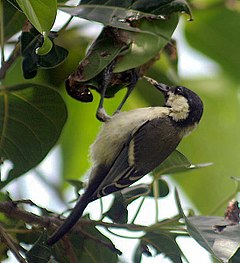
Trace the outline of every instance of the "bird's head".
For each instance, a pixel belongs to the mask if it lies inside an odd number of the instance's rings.
[[[185,87],[181,86],[171,87],[161,83],[156,82],[156,81],[149,78],[145,78],[153,85],[164,94],[165,100],[165,105],[163,106],[170,108],[169,116],[176,122],[180,125],[180,124],[184,126],[193,125],[198,124],[202,116],[203,112],[203,104],[199,96],[191,90]]]

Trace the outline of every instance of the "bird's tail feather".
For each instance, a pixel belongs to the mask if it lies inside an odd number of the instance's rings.
[[[49,245],[53,245],[60,239],[75,225],[82,215],[85,209],[89,202],[89,197],[84,194],[83,194],[72,211],[68,217],[64,222],[56,231],[47,241],[48,246]]]

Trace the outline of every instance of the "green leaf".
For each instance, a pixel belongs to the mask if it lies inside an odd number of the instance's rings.
[[[4,35],[5,41],[12,37],[15,34],[21,30],[24,23],[26,19],[24,15],[15,8],[8,2],[7,1],[3,1],[3,6],[4,14],[3,19],[4,17]]]
[[[46,231],[43,232],[43,233],[37,241],[29,251],[28,250],[27,257],[27,261],[30,263],[48,263],[50,259],[52,252],[50,247],[46,245],[47,235]]]
[[[177,234],[171,233],[170,232],[157,230],[158,231],[155,231],[147,232],[147,234],[141,238],[140,245],[142,247],[152,247],[156,252],[156,254],[163,254],[173,262],[176,263],[182,263],[181,255],[182,256],[183,255],[176,241]],[[135,254],[135,263],[139,262],[139,258],[140,257]]]
[[[206,163],[193,165],[184,155],[177,150],[175,150],[163,163],[154,170],[152,172],[153,176],[158,177],[162,175],[178,173],[188,171],[194,169],[203,168],[212,165],[212,163]]]
[[[104,213],[104,216],[106,216],[111,219],[112,219],[113,222],[124,224],[127,223],[128,219],[128,212],[127,207],[124,203],[124,199],[121,193],[119,192],[118,192],[114,194],[114,200],[112,205],[108,211]]]
[[[57,12],[57,1],[55,0],[50,0],[46,2],[45,0],[27,0],[29,1],[23,0],[17,0],[18,5],[19,5],[26,16],[33,26],[42,34],[45,32],[47,34],[49,33],[51,28],[52,28]]]
[[[120,32],[114,28],[105,27],[102,31],[98,37],[93,43],[90,48],[85,58],[81,61],[75,74],[74,75],[76,81],[83,82],[90,80],[99,74],[112,60],[116,58],[116,56],[120,54],[122,50],[126,49],[127,45],[130,43],[130,39],[123,41],[120,36]]]
[[[88,51],[86,57],[82,60],[77,69],[70,77],[73,82],[83,82],[81,84],[97,87],[99,86],[99,80],[103,79],[102,72],[114,59],[116,63],[113,69],[113,73],[118,73],[141,66],[142,64],[146,63],[158,54],[161,49],[167,44],[178,22],[178,18],[177,15],[172,15],[171,18],[165,19],[153,19],[149,20],[145,18],[137,20],[135,29],[136,28],[143,31],[137,32],[132,32],[109,27],[104,28],[99,36]],[[114,91],[114,84],[110,93],[114,94],[122,87],[118,80]],[[123,88],[126,83],[122,83]],[[120,77],[116,77],[117,79],[121,79]]]
[[[179,197],[177,191],[175,191],[175,196],[178,208],[183,217],[184,217],[186,226],[189,233],[199,244],[205,248],[208,252],[219,260],[226,262],[231,258],[240,246],[240,224],[235,225],[230,221],[223,218],[224,217],[208,216],[204,216],[186,217],[182,209]],[[215,229],[222,229],[220,232]]]
[[[188,170],[191,166],[191,164],[189,160],[181,153],[177,150],[175,150],[167,159],[152,172],[154,176],[159,177],[160,175],[167,174],[171,174]]]
[[[119,61],[114,69],[114,72],[121,72],[125,70],[138,67],[147,62],[158,54],[163,47],[169,42],[174,31],[178,23],[178,14],[172,14],[171,16],[164,19],[154,19],[150,20],[146,18],[138,19],[136,28],[138,28],[141,32],[128,32],[128,37],[131,41],[130,51],[124,56]]]
[[[39,55],[45,55],[50,52],[53,46],[53,44],[51,40],[45,35],[47,34],[42,35],[44,36],[44,41],[42,46],[36,49],[36,53]]]
[[[123,29],[137,31],[129,22],[130,21],[144,16],[150,19],[154,18],[158,18],[159,15],[166,16],[170,15],[175,12],[187,12],[191,17],[191,12],[189,7],[186,1],[182,0],[175,0],[159,1],[155,0],[135,1],[109,1],[105,0],[100,3],[97,1],[93,1],[87,0],[81,2],[79,6],[71,7],[64,7],[59,9],[70,14],[74,16],[78,16],[89,20],[93,20],[102,23],[106,26],[111,26]]]
[[[20,84],[15,86],[5,87],[1,87],[0,92],[0,156],[11,161],[14,165],[6,180],[0,183],[0,187],[3,187],[11,181],[25,173],[42,161],[47,154],[56,143],[60,135],[65,122],[66,121],[67,113],[65,105],[60,95],[55,89],[42,85],[27,83],[29,84]]]

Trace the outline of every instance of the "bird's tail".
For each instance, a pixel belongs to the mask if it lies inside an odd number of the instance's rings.
[[[85,209],[89,202],[89,198],[87,195],[83,194],[80,198],[76,205],[68,217],[64,222],[56,231],[47,241],[48,246],[49,245],[53,245],[60,239],[69,231],[70,231],[73,226],[75,225],[82,215]]]

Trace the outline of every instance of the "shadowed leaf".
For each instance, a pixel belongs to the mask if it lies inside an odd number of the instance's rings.
[[[120,223],[127,223],[128,219],[128,213],[127,206],[135,200],[141,196],[145,196],[149,194],[150,190],[149,185],[145,184],[140,184],[138,185],[126,188],[121,191],[114,194],[114,199],[113,203],[111,207],[104,215],[110,218],[115,222]]]
[[[47,246],[45,242],[46,242],[47,238],[47,233],[44,231],[43,233],[37,241],[33,246],[28,252],[27,255],[27,259],[29,263],[48,263],[52,254],[51,247]]]
[[[25,173],[39,163],[47,154],[57,141],[59,137],[67,117],[66,107],[61,97],[57,91],[52,88],[46,86],[28,83],[4,88],[0,88],[0,155],[3,159],[10,160],[13,164],[13,169],[10,171],[6,180],[0,183],[0,187],[3,187],[14,179]]]
[[[96,21],[102,23],[106,26],[111,26],[123,29],[135,31],[139,31],[139,29],[132,27],[131,23],[127,23],[130,21],[138,18],[144,16],[148,18],[157,18],[160,16],[167,16],[175,12],[184,12],[188,13],[191,18],[191,12],[189,7],[186,1],[175,0],[161,1],[154,0],[136,1],[109,1],[105,0],[100,3],[97,1],[93,1],[88,0],[84,1],[81,1],[80,5],[75,7],[64,7],[59,9],[70,14],[74,16],[78,16],[86,19]]]
[[[181,263],[183,262],[181,258],[182,254],[182,252],[175,240],[178,235],[176,234],[164,231],[155,231],[151,232],[147,232],[147,234],[141,238],[141,239],[138,250],[136,251],[134,263],[142,262],[139,260],[141,259],[141,255],[139,255],[139,249],[141,249],[141,247],[150,247],[154,249],[156,254],[164,254],[165,258],[166,257],[173,261],[171,262],[177,263]],[[147,250],[145,249],[146,250],[142,250],[142,255]]]

